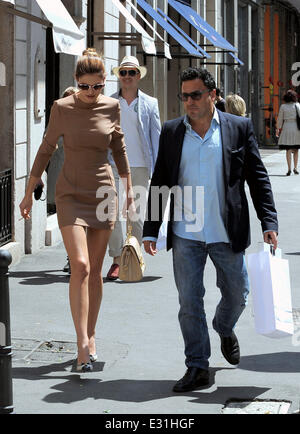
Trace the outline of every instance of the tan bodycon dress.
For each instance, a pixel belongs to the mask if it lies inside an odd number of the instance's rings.
[[[56,186],[56,207],[59,227],[70,225],[80,225],[100,229],[113,229],[117,211],[117,197],[112,170],[107,158],[108,147],[112,150],[113,157],[120,175],[124,175],[130,172],[123,135],[120,126],[120,109],[118,100],[100,94],[98,102],[93,104],[82,102],[76,94],[65,98],[54,101],[46,134],[36,156],[31,172],[31,176],[40,177],[45,169],[50,158],[55,149],[59,137],[63,135],[64,147],[64,164],[59,175]]]

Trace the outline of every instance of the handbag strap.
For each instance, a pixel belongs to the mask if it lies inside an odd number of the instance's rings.
[[[126,236],[127,238],[131,236],[132,234],[132,224],[130,222],[129,214],[129,210],[126,210]]]

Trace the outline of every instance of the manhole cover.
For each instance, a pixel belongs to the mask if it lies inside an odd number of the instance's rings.
[[[12,338],[12,354],[13,362],[25,362],[58,363],[62,363],[69,362],[77,357],[77,343],[69,341],[43,340],[17,338]],[[105,362],[97,362],[99,370],[103,370],[104,363],[107,370],[108,369],[114,366],[118,361],[127,357],[130,348],[129,345],[118,342],[111,341],[104,345],[97,341],[98,357],[101,353],[101,359],[106,361]]]
[[[268,400],[231,400],[227,402],[222,410],[222,414],[284,414],[288,413],[291,402],[286,401]]]
[[[52,361],[63,362],[75,357],[77,352],[77,347],[76,343],[72,342],[58,341],[42,341],[26,339],[13,339],[12,344],[13,360],[35,361],[46,362]]]

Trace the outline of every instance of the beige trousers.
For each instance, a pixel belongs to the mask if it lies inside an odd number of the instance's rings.
[[[122,222],[117,218],[114,229],[111,235],[109,242],[109,250],[108,252],[110,257],[117,257],[121,255],[122,248],[124,243],[124,238],[126,234],[123,233]],[[149,185],[149,176],[148,169],[143,167],[130,167],[131,173],[132,184],[133,188],[137,186],[143,187],[143,191],[148,193]],[[143,227],[145,216],[143,212],[137,221],[132,221],[132,235],[136,237],[141,245],[142,243],[142,237]],[[121,192],[120,184],[122,181],[120,178],[116,168],[112,166],[117,192]],[[123,203],[121,199],[119,199],[119,215],[121,210],[122,212]],[[139,201],[144,201],[146,205],[147,197],[145,194],[145,197],[138,197]],[[139,207],[137,207],[137,203],[136,201],[137,212],[139,212]],[[123,224],[125,228],[127,224]]]

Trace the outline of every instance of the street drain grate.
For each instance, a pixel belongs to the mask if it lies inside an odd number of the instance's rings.
[[[291,403],[290,401],[270,400],[233,400],[228,400],[222,410],[222,414],[287,414]]]
[[[67,341],[56,341],[52,340],[46,341],[41,341],[29,339],[12,339],[12,348],[13,358],[15,361],[20,360],[26,361],[47,362],[64,362],[76,357],[77,351],[77,347],[76,343]]]

